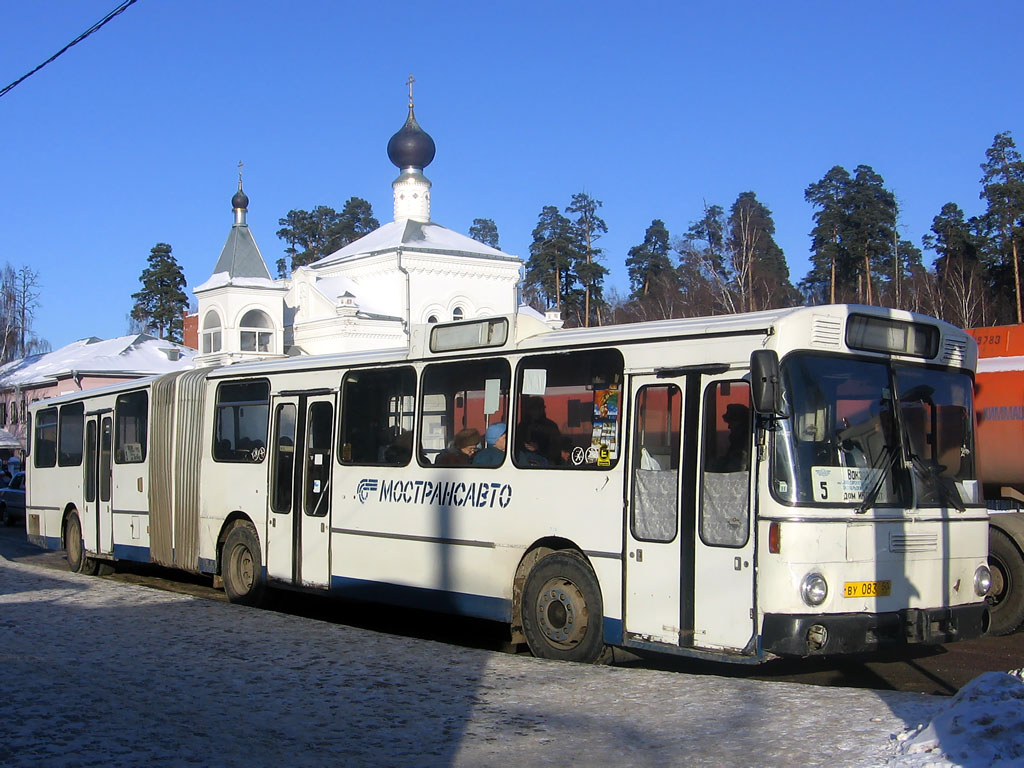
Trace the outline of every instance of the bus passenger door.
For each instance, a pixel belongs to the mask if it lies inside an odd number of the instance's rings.
[[[83,467],[84,475],[83,480],[84,502],[80,511],[82,532],[85,549],[92,552],[96,551],[99,538],[99,511],[98,490],[99,468],[99,417],[90,414],[85,421],[84,456]]]
[[[87,552],[111,554],[113,550],[112,489],[112,419],[109,413],[102,415],[89,415],[85,420],[84,503],[80,511],[83,540]]]
[[[703,375],[700,401],[700,437],[697,463],[699,478],[691,492],[696,495],[696,532],[694,556],[694,645],[708,648],[752,651],[750,644],[755,634],[753,502],[752,498],[753,416],[750,397],[750,383],[731,372],[716,376]]]
[[[268,499],[269,508],[266,539],[268,578],[292,584],[327,588],[330,583],[330,506],[333,450],[334,395],[318,393],[283,394],[273,398],[273,438]]]
[[[635,376],[632,397],[632,440],[630,482],[628,491],[627,540],[624,617],[626,634],[645,641],[688,645],[687,619],[683,604],[681,571],[683,543],[687,538],[682,534],[680,498],[682,435],[683,388],[680,383],[651,376]]]

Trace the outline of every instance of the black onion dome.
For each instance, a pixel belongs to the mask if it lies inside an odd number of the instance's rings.
[[[392,163],[400,169],[411,167],[423,169],[435,158],[435,144],[432,138],[420,127],[415,118],[412,108],[410,107],[408,118],[402,128],[392,136],[388,143],[387,150],[388,156]]]
[[[249,200],[245,193],[242,190],[241,185],[239,185],[239,189],[232,198],[232,205],[233,209],[247,209]]]

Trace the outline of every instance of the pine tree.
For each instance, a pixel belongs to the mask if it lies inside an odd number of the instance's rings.
[[[544,206],[539,216],[537,225],[533,231],[533,241],[530,246],[530,257],[527,263],[525,285],[528,292],[541,309],[556,309],[565,318],[569,317],[577,304],[580,291],[577,286],[573,266],[578,256],[575,250],[576,241],[572,222],[562,214],[556,206]]]
[[[630,283],[631,299],[640,300],[647,296],[660,293],[663,288],[674,292],[678,290],[678,278],[670,257],[670,235],[662,219],[654,219],[645,231],[643,242],[629,250],[626,262]]]
[[[499,249],[499,239],[497,226],[493,220],[488,218],[475,218],[469,230],[469,236],[475,240],[496,249]]]
[[[1024,237],[1024,164],[1009,131],[995,135],[992,146],[986,151],[986,162],[981,165],[983,173],[981,181],[983,188],[980,197],[987,202],[987,209],[983,218],[988,236],[985,256],[993,277],[1005,276],[1001,284],[996,286],[1014,297],[1016,323],[1023,322],[1019,253],[1021,241]],[[1012,287],[1006,291],[1007,283]]]
[[[134,303],[131,316],[160,338],[177,342],[182,342],[183,316],[189,303],[184,290],[186,283],[183,272],[173,256],[171,246],[165,243],[158,243],[151,250],[148,260],[148,265],[142,272],[139,279],[143,289],[131,295]]]
[[[573,230],[576,241],[574,249],[577,259],[574,268],[576,277],[583,287],[583,306],[579,324],[585,327],[590,327],[592,317],[601,325],[601,311],[603,304],[602,287],[604,278],[608,270],[597,262],[604,251],[596,246],[597,240],[608,231],[607,225],[597,212],[604,204],[583,191],[573,195],[569,206],[565,209],[568,214],[577,214],[573,222]]]
[[[318,260],[342,248],[379,227],[379,223],[373,215],[371,203],[361,198],[353,197],[348,200],[340,213],[328,206],[317,206],[311,211],[296,209],[289,211],[286,217],[279,219],[279,224],[283,227],[275,234],[289,244],[285,250],[286,258],[277,260],[278,277],[286,277],[290,271]]]

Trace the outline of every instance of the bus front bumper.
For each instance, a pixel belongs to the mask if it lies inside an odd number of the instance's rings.
[[[945,608],[927,609],[907,609],[896,612],[819,615],[766,614],[762,626],[762,650],[767,653],[782,656],[844,655],[914,644],[934,645],[980,637],[988,629],[988,609],[985,602]]]

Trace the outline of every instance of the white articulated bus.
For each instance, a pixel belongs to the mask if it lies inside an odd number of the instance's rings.
[[[33,404],[27,509],[28,537],[45,548],[66,548],[71,569],[91,574],[122,558],[214,575],[234,602],[257,604],[266,587],[306,590],[503,621],[539,657],[593,662],[609,645],[745,663],[777,657],[862,652],[892,644],[937,643],[980,636],[986,629],[988,523],[974,469],[972,400],[976,345],[965,332],[928,317],[871,307],[836,305],[586,329],[554,330],[525,316],[508,316],[413,328],[409,350],[286,359],[180,372]]]

